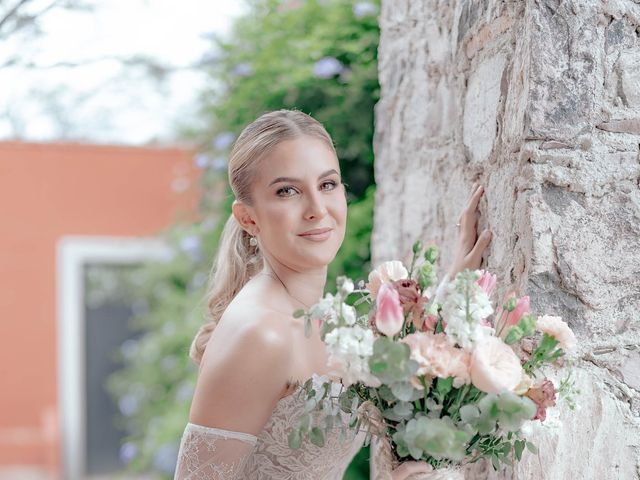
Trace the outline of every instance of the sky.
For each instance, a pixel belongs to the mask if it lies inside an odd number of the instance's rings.
[[[150,56],[176,67],[187,66],[212,53],[208,32],[227,34],[232,19],[242,13],[245,8],[243,0],[91,0],[96,9],[92,13],[51,10],[42,17],[43,35],[33,40],[16,36],[0,43],[0,64],[16,52],[22,58],[31,60],[41,68],[8,67],[0,68],[0,140],[16,139],[34,141],[78,140],[100,143],[132,144],[171,143],[175,137],[177,124],[194,123],[197,93],[202,90],[206,79],[202,73],[186,69],[173,73],[165,83],[154,82],[144,70],[138,67],[125,66],[113,57]],[[61,63],[79,66],[55,66]]]

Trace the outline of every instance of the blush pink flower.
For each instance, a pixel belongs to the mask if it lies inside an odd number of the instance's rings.
[[[376,300],[376,309],[375,324],[378,330],[385,335],[391,337],[400,332],[403,326],[404,320],[403,310],[400,301],[398,292],[391,284],[383,283],[380,288]]]
[[[424,388],[416,376],[424,375],[442,378],[454,377],[454,386],[458,387],[471,382],[469,370],[470,360],[470,353],[449,344],[444,333],[436,334],[428,332],[415,332],[399,340],[410,347],[411,358],[417,362],[419,366],[415,377],[411,378],[411,383],[418,389]]]
[[[369,273],[368,282],[365,286],[370,293],[372,299],[376,299],[377,295],[382,284],[408,278],[408,271],[400,261],[389,261],[384,262],[375,269]]]
[[[490,335],[477,344],[471,355],[470,368],[471,381],[474,386],[484,392],[497,394],[506,391],[513,391],[522,380],[523,370],[519,359],[512,349],[499,338]]]
[[[556,392],[553,384],[550,380],[546,379],[539,385],[529,389],[525,395],[536,403],[537,407],[537,411],[535,416],[533,419],[539,419],[542,423],[546,418],[546,409],[549,407],[555,406],[556,402]]]
[[[566,351],[573,349],[576,344],[576,339],[575,335],[569,326],[558,316],[543,315],[543,316],[538,317],[536,324],[536,328],[540,331],[554,337],[559,343],[561,347]]]
[[[497,279],[496,275],[484,270],[479,271],[483,273],[480,278],[477,282],[480,287],[481,287],[488,297],[489,297],[496,283]]]

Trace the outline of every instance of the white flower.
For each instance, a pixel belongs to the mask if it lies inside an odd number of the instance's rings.
[[[330,293],[326,293],[324,298],[323,298],[308,310],[312,320],[322,320],[332,324],[337,324],[338,317],[334,309],[336,302],[336,298]]]
[[[523,370],[519,359],[512,349],[499,338],[491,336],[476,345],[471,357],[470,368],[471,380],[474,386],[480,390],[489,393],[501,393],[505,391],[513,391],[518,387],[523,377]]]
[[[369,290],[371,298],[376,299],[379,290],[382,284],[408,278],[408,271],[400,261],[386,261],[368,274],[368,282],[366,285],[367,290]]]
[[[343,303],[342,308],[342,315],[347,325],[351,326],[355,324],[356,320],[357,313],[355,308],[345,303]]]
[[[450,342],[455,343],[468,350],[472,350],[475,344],[493,334],[493,329],[482,322],[494,312],[486,292],[476,283],[481,274],[478,270],[459,273],[454,281],[447,284],[444,295],[445,299],[442,308],[442,316],[446,323],[445,332]]]
[[[333,370],[332,374],[341,378],[344,385],[348,386],[357,382],[362,382],[368,386],[376,387],[381,385],[380,381],[369,371],[368,360],[373,353],[373,344],[375,340],[372,330],[355,325],[351,327],[338,327],[326,334],[324,341],[329,355],[329,367]]]
[[[345,276],[340,276],[337,280],[339,291],[342,296],[345,297],[352,293],[354,289],[354,285],[352,280]]]

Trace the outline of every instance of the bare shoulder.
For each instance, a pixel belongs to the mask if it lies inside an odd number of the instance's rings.
[[[250,319],[240,319],[230,315],[215,329],[208,344],[201,364],[189,418],[192,423],[255,434],[259,432],[271,414],[289,378],[293,356],[292,341],[293,337],[289,322],[283,314],[264,309],[253,313]]]

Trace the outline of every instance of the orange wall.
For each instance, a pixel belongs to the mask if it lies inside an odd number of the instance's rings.
[[[0,141],[0,464],[47,465],[57,464],[58,438],[51,439],[52,419],[58,415],[57,400],[56,264],[56,243],[61,236],[73,234],[84,235],[142,236],[152,235],[179,218],[193,218],[198,196],[197,170],[193,167],[189,150],[177,148],[147,148],[77,144],[34,144]],[[171,187],[186,183],[192,185],[180,194]]]

